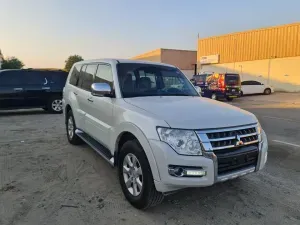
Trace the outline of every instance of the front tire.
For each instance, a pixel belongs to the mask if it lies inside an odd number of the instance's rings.
[[[139,209],[146,209],[161,203],[164,197],[162,193],[157,191],[155,187],[153,178],[149,163],[146,156],[144,151],[140,145],[137,140],[130,140],[125,143],[122,147],[120,151],[118,167],[119,181],[123,192],[127,200],[135,207]]]
[[[83,143],[83,141],[75,132],[76,128],[77,130],[74,118],[72,111],[73,110],[69,110],[67,113],[66,118],[66,128],[68,141],[73,145],[78,145]]]

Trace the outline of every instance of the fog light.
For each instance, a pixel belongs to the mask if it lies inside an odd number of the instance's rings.
[[[172,176],[179,177],[202,177],[206,175],[206,171],[201,167],[188,167],[180,166],[170,165],[168,170],[170,175]]]
[[[205,176],[206,175],[206,171],[202,170],[191,170],[187,169],[189,170],[185,170],[185,175],[190,176]]]

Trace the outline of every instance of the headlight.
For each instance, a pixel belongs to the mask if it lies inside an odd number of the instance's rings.
[[[190,130],[171,129],[167,128],[157,128],[158,133],[161,141],[165,142],[171,146],[178,154],[183,155],[202,155],[202,152],[200,143],[198,138],[195,132]]]
[[[262,128],[259,122],[258,125],[256,129],[257,131],[259,143],[260,142],[262,141]]]

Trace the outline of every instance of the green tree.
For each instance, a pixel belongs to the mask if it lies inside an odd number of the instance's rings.
[[[83,58],[81,56],[77,55],[71,55],[73,56],[69,56],[67,60],[64,62],[66,63],[65,66],[65,70],[69,72],[71,69],[74,63],[81,61],[83,61]]]
[[[15,57],[9,57],[5,59],[4,59],[2,63],[1,69],[22,69],[24,66],[23,62],[18,59]]]

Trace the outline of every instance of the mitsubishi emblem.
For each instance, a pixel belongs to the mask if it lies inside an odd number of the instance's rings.
[[[244,145],[244,143],[241,139],[239,135],[236,135],[236,140],[237,140],[235,144],[235,146],[239,146]]]

